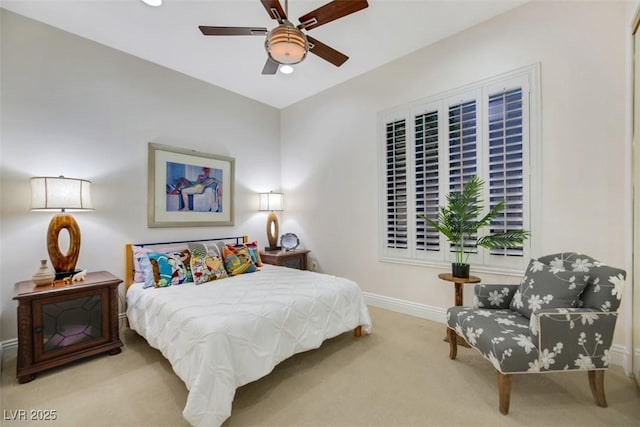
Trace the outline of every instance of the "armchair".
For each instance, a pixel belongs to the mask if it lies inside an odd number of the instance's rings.
[[[604,265],[591,257],[574,253],[557,253],[531,261],[519,285],[475,285],[473,307],[450,307],[447,312],[448,339],[450,347],[449,359],[455,359],[457,355],[457,334],[492,363],[497,371],[500,413],[507,415],[509,409],[512,374],[575,370],[586,370],[593,396],[598,406],[607,407],[604,389],[604,371],[609,367],[611,345],[626,274],[624,270]]]

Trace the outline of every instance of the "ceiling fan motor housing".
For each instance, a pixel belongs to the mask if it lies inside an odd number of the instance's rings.
[[[265,43],[265,48],[271,60],[280,64],[296,64],[304,60],[308,51],[308,42],[304,33],[289,22],[285,22],[271,30],[268,34]]]

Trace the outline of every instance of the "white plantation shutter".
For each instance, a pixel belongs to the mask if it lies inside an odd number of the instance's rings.
[[[485,213],[501,201],[505,200],[505,210],[480,233],[496,233],[519,229],[529,230],[534,239],[536,235],[532,222],[540,227],[540,182],[537,176],[533,185],[529,170],[541,162],[539,147],[539,64],[404,105],[379,113],[380,220],[379,220],[381,260],[441,267],[451,262],[453,249],[438,231],[416,216],[422,214],[435,221],[449,193],[462,190],[463,184],[476,175],[485,182],[482,198]],[[472,247],[478,236],[474,236],[465,244],[468,260],[477,270],[521,273],[532,253],[532,238],[516,249],[499,248],[491,250]]]
[[[449,106],[448,127],[449,159],[448,158],[449,170],[449,192],[461,192],[464,184],[472,177],[478,174],[478,150],[477,141],[478,133],[477,110],[477,101],[474,99]],[[473,242],[478,238],[475,234],[465,241],[464,249],[465,253],[476,253],[477,249],[473,247]]]
[[[449,125],[448,130],[449,152],[449,191],[461,191],[463,186],[472,176],[477,175],[477,122],[476,99],[449,106]]]
[[[415,163],[415,199],[416,213],[421,214],[432,220],[437,220],[439,208],[439,152],[438,148],[439,134],[439,123],[438,110],[414,115]],[[421,251],[440,251],[440,234],[434,227],[430,226],[422,219],[416,217],[416,232],[415,249]]]
[[[386,196],[386,247],[404,249],[408,247],[408,193],[407,189],[408,183],[408,159],[406,131],[406,120],[398,120],[386,124]]]
[[[490,223],[490,233],[498,233],[510,230],[524,229],[524,172],[523,149],[523,92],[522,87],[489,94],[488,107],[488,146],[489,151],[488,162],[489,178],[488,182],[489,192],[489,205],[492,209],[501,201],[505,201],[505,207],[501,214]],[[509,249],[505,248],[490,250],[491,255],[523,256],[523,246]]]

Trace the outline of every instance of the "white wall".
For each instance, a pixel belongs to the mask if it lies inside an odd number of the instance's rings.
[[[282,113],[282,183],[289,202],[283,230],[297,232],[323,270],[355,279],[365,291],[443,309],[453,304],[453,291],[450,285],[439,280],[436,273],[448,270],[378,262],[378,179],[376,114],[380,111],[535,63],[541,62],[542,110],[542,168],[535,170],[542,182],[542,206],[534,206],[542,215],[543,230],[533,237],[540,252],[533,256],[565,250],[579,251],[616,266],[626,268],[628,233],[625,224],[629,185],[624,176],[629,164],[625,158],[626,33],[625,4],[614,2],[532,2],[285,109]],[[615,342],[630,348],[624,337],[629,313],[622,313]],[[517,282],[518,278],[482,275],[484,283]],[[465,301],[471,301],[471,286],[465,289]]]
[[[154,241],[247,234],[265,244],[265,216],[257,211],[257,192],[280,188],[279,111],[275,109],[145,61],[1,9],[1,126],[0,245],[2,252],[0,259],[0,341],[17,337],[15,303],[12,299],[14,282],[30,279],[41,259],[47,259],[46,231],[52,214],[29,212],[30,194],[29,176],[64,176],[91,179],[95,211],[74,214],[82,233],[82,246],[78,265],[90,270],[108,270],[120,277],[124,275],[124,244],[128,242]],[[236,161],[235,227],[147,229],[147,142],[154,142],[234,157]]]

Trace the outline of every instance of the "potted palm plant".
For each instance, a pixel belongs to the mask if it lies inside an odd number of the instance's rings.
[[[419,218],[425,220],[427,224],[435,228],[446,237],[452,246],[454,257],[452,264],[452,273],[454,277],[469,278],[469,265],[467,261],[470,253],[469,249],[480,247],[491,249],[500,248],[513,248],[521,244],[529,237],[530,233],[524,230],[509,230],[505,232],[486,235],[478,237],[479,230],[486,226],[490,225],[491,221],[504,210],[504,201],[499,202],[484,215],[480,216],[483,211],[481,196],[484,183],[479,177],[473,176],[464,185],[461,192],[450,192],[447,196],[447,206],[440,206],[437,221],[431,220],[423,214],[418,214]]]

